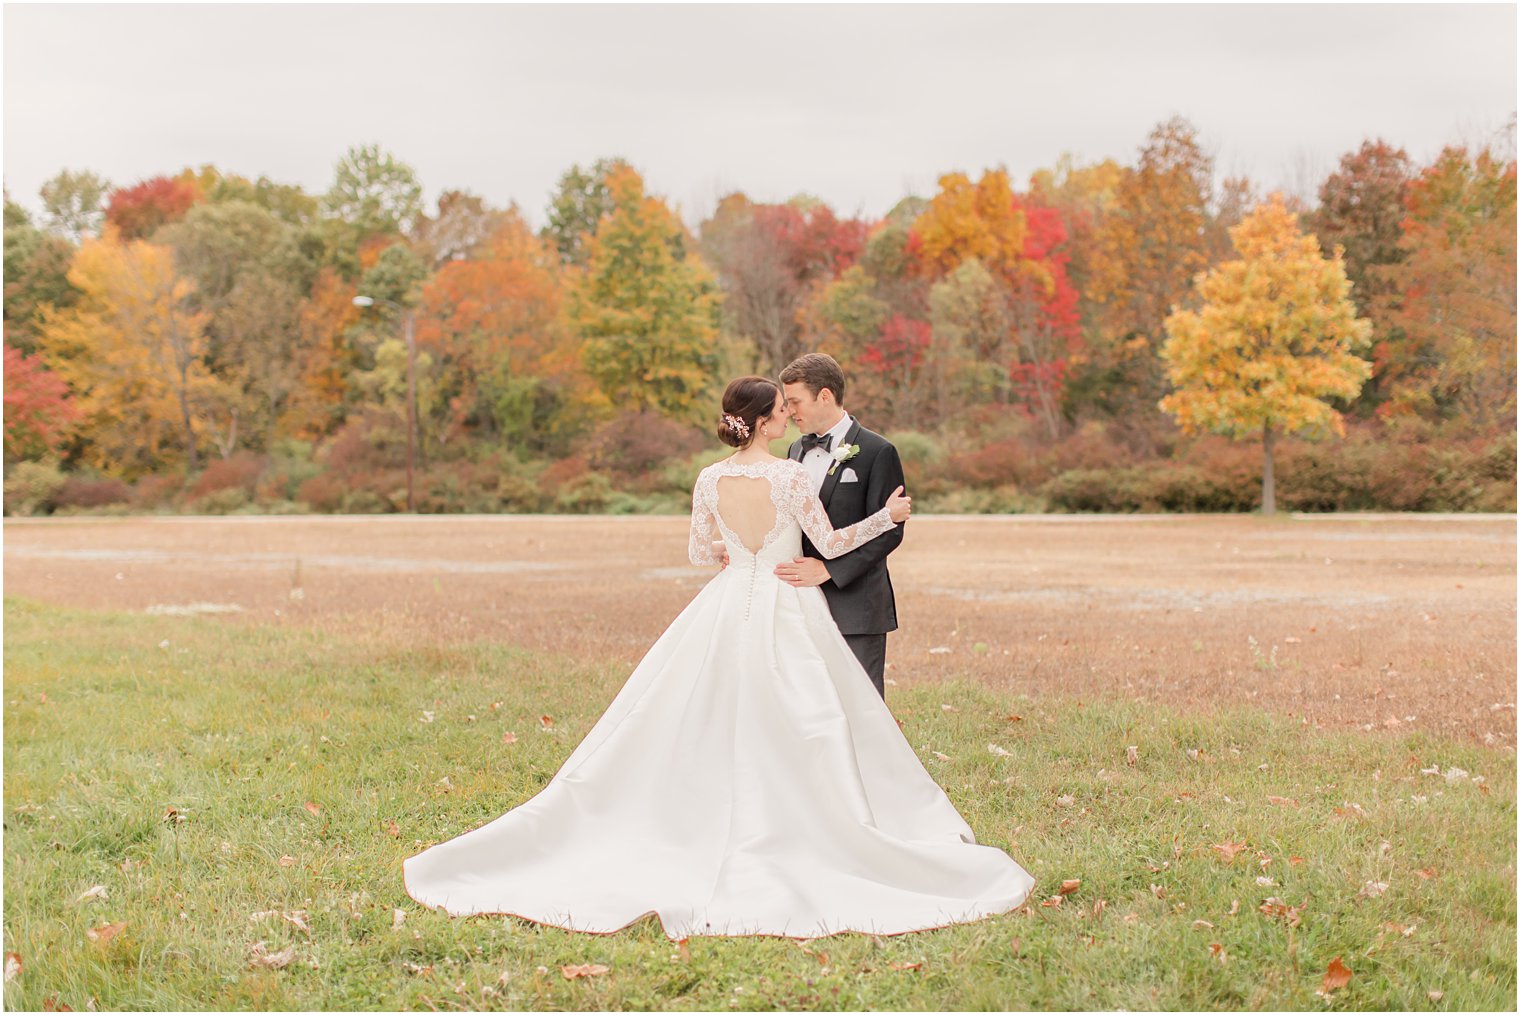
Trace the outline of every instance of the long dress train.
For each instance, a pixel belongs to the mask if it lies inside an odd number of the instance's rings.
[[[832,620],[820,589],[790,587],[771,574],[777,563],[799,556],[802,531],[829,557],[847,551],[893,526],[886,512],[834,533],[800,463],[781,460],[755,465],[723,461],[702,471],[693,494],[692,562],[715,563],[714,526],[727,546],[730,561],[661,634],[604,714],[550,782],[533,798],[491,822],[404,861],[405,885],[414,900],[456,914],[503,913],[579,931],[611,933],[653,912],[673,940],[694,935],[772,935],[807,938],[847,931],[893,934],[969,921],[1018,908],[1032,890],[1033,879],[1003,851],[982,845],[920,762]],[[755,553],[745,546],[717,513],[717,480],[728,477],[769,480],[776,525]]]

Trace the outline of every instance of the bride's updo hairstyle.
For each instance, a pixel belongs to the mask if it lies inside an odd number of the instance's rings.
[[[717,436],[724,444],[737,448],[748,446],[756,430],[758,421],[770,415],[780,389],[774,381],[758,376],[745,376],[734,380],[726,387],[722,400],[722,411],[717,424]]]

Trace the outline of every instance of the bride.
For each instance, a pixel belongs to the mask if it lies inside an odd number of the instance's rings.
[[[660,636],[595,726],[540,793],[493,821],[404,861],[404,885],[414,900],[455,914],[504,913],[577,931],[610,934],[654,912],[672,940],[694,935],[815,937],[850,931],[889,935],[969,921],[1017,908],[1033,888],[1033,879],[1002,850],[982,846],[916,756],[835,624],[819,588],[793,588],[772,575],[775,565],[798,556],[803,532],[831,559],[906,521],[912,506],[899,487],[883,510],[855,525],[834,532],[801,464],[769,455],[768,442],[784,434],[787,421],[780,387],[763,377],[743,377],[726,389],[718,436],[738,452],[700,472],[694,488],[689,554],[695,565],[728,562]]]

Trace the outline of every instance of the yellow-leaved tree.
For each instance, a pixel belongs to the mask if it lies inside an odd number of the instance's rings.
[[[207,316],[187,309],[193,285],[175,273],[172,250],[139,240],[123,242],[110,226],[99,239],[86,240],[75,255],[67,278],[81,294],[75,306],[43,315],[38,345],[49,366],[65,379],[76,396],[89,464],[108,474],[133,478],[182,455],[192,473],[199,469],[199,445],[212,426],[212,417],[228,403],[227,386],[210,373],[205,361]]]
[[[1316,237],[1301,232],[1296,215],[1289,212],[1277,194],[1229,231],[1238,259],[1223,262],[1194,280],[1199,309],[1178,309],[1165,319],[1167,338],[1160,352],[1175,390],[1159,403],[1188,434],[1212,430],[1236,439],[1260,436],[1264,452],[1262,512],[1275,512],[1273,445],[1282,434],[1345,433],[1341,416],[1326,399],[1353,399],[1370,373],[1370,363],[1356,354],[1370,343],[1372,324],[1357,317],[1339,249],[1328,259],[1321,255]]]

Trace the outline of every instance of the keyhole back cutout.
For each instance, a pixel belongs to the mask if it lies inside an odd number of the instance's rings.
[[[764,541],[775,526],[776,510],[772,497],[771,484],[768,479],[736,476],[726,476],[718,479],[716,486],[717,494],[717,512],[725,527],[737,536],[750,553],[757,554],[764,548]]]

